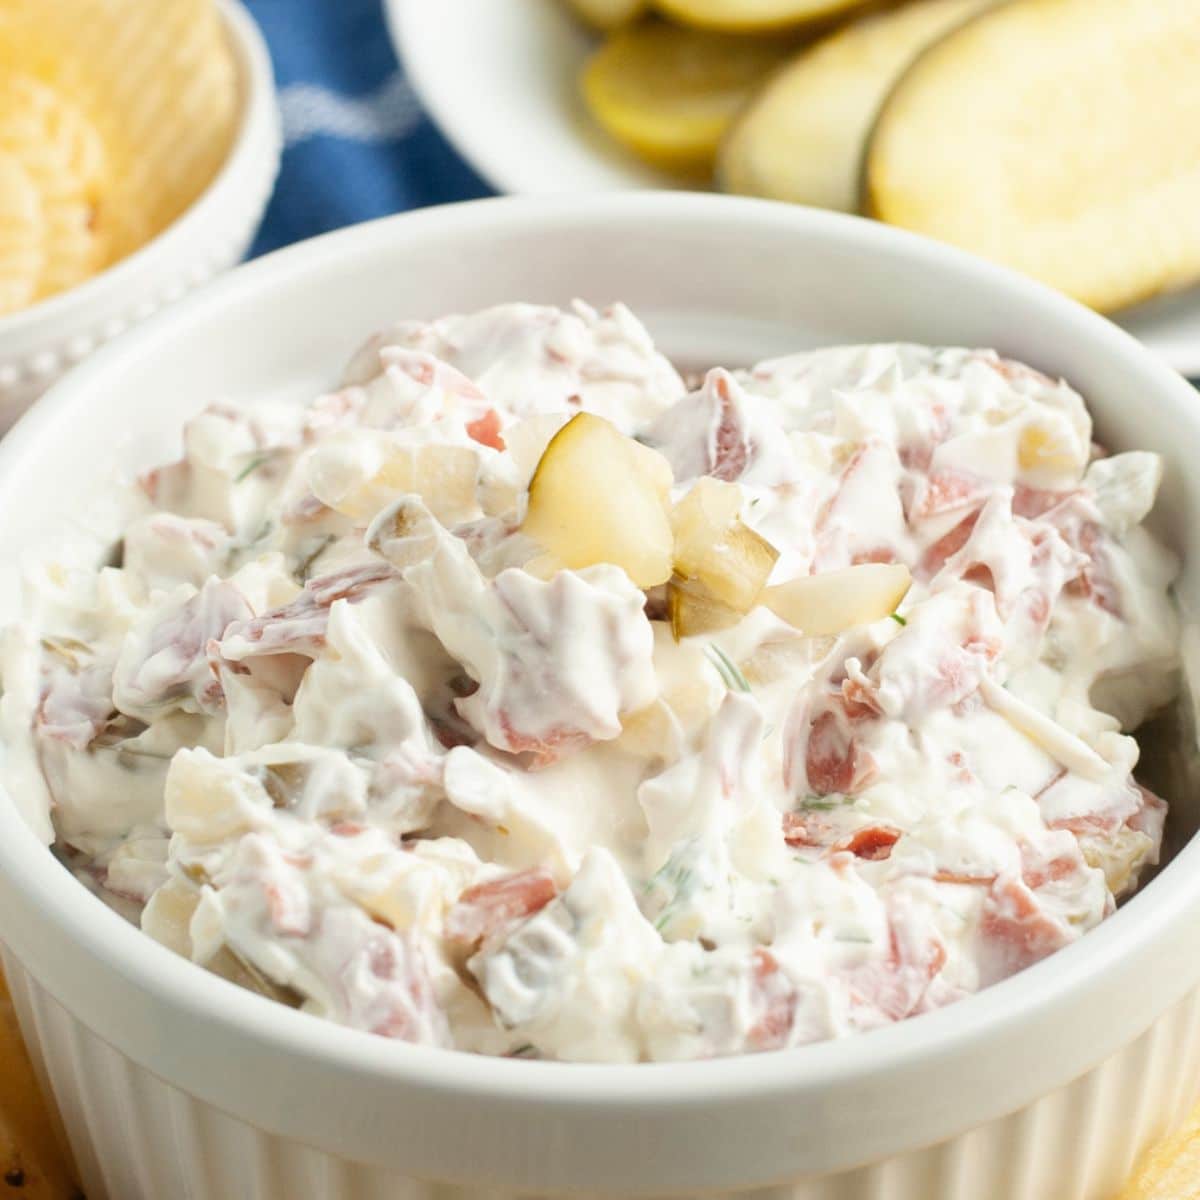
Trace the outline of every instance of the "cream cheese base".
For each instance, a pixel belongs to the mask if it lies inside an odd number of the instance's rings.
[[[6,631],[2,712],[14,792],[41,799],[32,817],[87,884],[180,954],[314,1013],[387,1036],[489,1053],[604,1061],[691,1058],[788,1046],[863,1030],[953,1001],[1040,959],[1094,927],[1158,857],[1166,806],[1132,781],[1139,747],[1129,734],[1176,689],[1178,621],[1167,594],[1177,564],[1142,527],[1160,481],[1156,455],[1099,451],[1083,400],[1068,386],[985,351],[873,345],[807,352],[686,385],[629,311],[508,305],[470,316],[400,324],[368,341],[337,391],[306,405],[215,406],[187,424],[182,459],[143,476],[130,499],[119,567],[49,559],[29,577],[26,621]],[[545,578],[525,570],[541,549],[519,531],[530,476],[551,436],[577,411],[591,411],[664,454],[674,470],[676,500],[706,473],[740,486],[743,519],[780,551],[771,584],[875,560],[907,563],[915,582],[894,616],[829,637],[807,637],[761,606],[720,634],[674,641],[660,602],[607,562]],[[380,539],[375,515],[406,493],[410,520],[400,540]]]

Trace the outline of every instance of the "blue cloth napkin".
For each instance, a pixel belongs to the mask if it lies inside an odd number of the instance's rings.
[[[244,0],[266,37],[274,65],[286,141],[279,180],[251,254],[257,254],[355,222],[418,207],[491,195],[491,190],[451,148],[423,112],[398,63],[384,23],[380,0]]]

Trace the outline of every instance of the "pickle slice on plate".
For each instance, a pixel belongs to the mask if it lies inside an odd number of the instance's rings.
[[[910,4],[862,18],[805,49],[770,80],[728,130],[717,159],[718,181],[723,190],[845,211],[857,211],[862,154],[879,107],[898,78],[922,49],[995,0],[919,0]]]
[[[929,49],[907,71],[885,102],[867,148],[863,180],[865,210],[886,221],[946,241],[1026,273],[1102,311],[1114,310],[1200,280],[1200,43],[1200,4],[1190,0],[1131,3],[1126,0],[1014,0],[967,21]]]
[[[595,120],[612,136],[648,162],[680,172],[701,172],[710,168],[725,129],[767,74],[787,57],[793,44],[785,38],[748,38],[677,27],[653,19],[615,33],[596,52],[585,67],[581,82],[584,99]]]

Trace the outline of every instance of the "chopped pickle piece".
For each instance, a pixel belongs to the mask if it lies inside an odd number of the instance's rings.
[[[530,481],[528,507],[521,531],[539,543],[560,566],[578,570],[602,562],[622,567],[636,586],[646,588],[665,582],[671,575],[673,542],[667,508],[672,475],[670,466],[663,457],[620,433],[609,421],[589,413],[579,413],[551,439]]]
[[[714,598],[706,589],[692,585],[689,581],[677,578],[671,581],[668,592],[668,610],[672,632],[676,640],[685,637],[714,632],[733,626],[744,614]]]
[[[779,616],[809,636],[826,636],[883,619],[896,609],[911,585],[911,575],[905,564],[863,563],[838,570],[800,577],[763,590],[760,600]]]
[[[1026,470],[1043,469],[1067,474],[1072,481],[1087,467],[1087,447],[1071,444],[1067,431],[1042,424],[1035,423],[1026,427],[1021,434],[1018,449],[1020,467]]]
[[[331,439],[329,445],[317,449],[309,464],[309,484],[317,498],[333,510],[357,521],[366,521],[405,493],[420,495],[440,520],[451,522],[471,519],[477,512],[476,489],[479,462],[475,451],[469,447],[437,444],[388,444],[378,439],[368,443],[339,442]]]
[[[1142,832],[1123,826],[1110,837],[1084,836],[1079,839],[1083,857],[1089,866],[1103,870],[1107,884],[1114,897],[1120,897],[1136,885],[1140,873],[1155,852],[1155,841]]]
[[[666,512],[670,511],[670,492],[675,480],[671,465],[661,453],[631,438],[626,438],[627,448],[638,470],[653,489]]]
[[[689,592],[698,596],[703,592],[720,604],[741,613],[749,611],[754,605],[778,557],[778,552],[769,542],[740,520],[741,490],[736,484],[705,476],[700,479],[674,509],[671,520],[675,540],[674,563],[676,573],[690,583]]]

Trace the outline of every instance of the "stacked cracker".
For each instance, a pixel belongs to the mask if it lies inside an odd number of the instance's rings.
[[[0,317],[74,286],[140,247],[179,216],[215,176],[228,151],[238,114],[238,84],[233,57],[212,0],[156,0],[152,5],[128,0],[6,0],[0,7]]]

